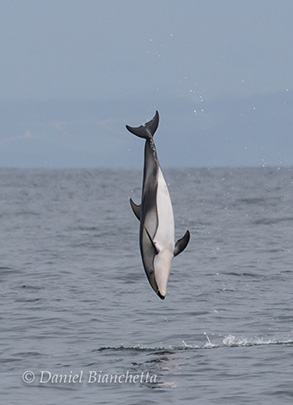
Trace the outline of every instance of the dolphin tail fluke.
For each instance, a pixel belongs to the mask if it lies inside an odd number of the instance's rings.
[[[187,230],[183,237],[180,239],[178,239],[175,245],[174,252],[174,257],[181,253],[186,247],[188,245],[190,238],[190,232]]]
[[[155,116],[148,122],[138,127],[131,127],[127,125],[126,126],[126,127],[130,132],[139,137],[143,138],[148,139],[153,137],[158,127],[159,121],[159,115],[158,111],[156,111]]]

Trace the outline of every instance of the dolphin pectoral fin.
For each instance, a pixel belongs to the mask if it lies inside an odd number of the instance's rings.
[[[180,239],[178,239],[175,245],[174,252],[174,257],[181,253],[186,247],[188,245],[190,238],[190,232],[187,230],[183,237]]]
[[[159,251],[152,238],[147,230],[145,226],[144,225],[144,230],[145,230],[148,237],[154,249],[156,255],[157,254],[159,253]]]
[[[130,203],[132,210],[134,214],[140,222],[141,205],[139,205],[135,204],[131,198],[130,199]]]

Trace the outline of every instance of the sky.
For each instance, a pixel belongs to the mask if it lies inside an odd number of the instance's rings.
[[[143,157],[143,141],[126,133],[125,124],[136,126],[151,118],[158,108],[161,119],[156,139],[159,156],[165,166],[234,166],[293,165],[293,159],[291,135],[292,131],[293,45],[293,2],[289,0],[87,0],[51,0],[44,2],[36,0],[1,0],[0,29],[1,72],[0,83],[0,167],[141,167]]]

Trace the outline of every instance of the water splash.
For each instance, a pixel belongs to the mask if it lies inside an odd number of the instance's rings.
[[[223,344],[224,346],[233,347],[252,346],[263,345],[288,345],[293,344],[293,339],[283,340],[278,340],[275,338],[252,337],[251,338],[243,337],[236,337],[233,335],[227,335],[223,340]]]
[[[218,345],[213,344],[210,339],[206,332],[204,332],[204,334],[207,340],[207,343],[202,347],[205,348],[213,348],[217,346]]]
[[[206,332],[204,332],[207,342],[202,345],[196,345],[187,343],[182,339],[182,346],[163,345],[159,346],[151,347],[144,346],[140,344],[132,346],[126,346],[122,345],[114,347],[109,346],[101,347],[93,351],[103,352],[104,351],[122,351],[141,352],[145,352],[163,354],[167,353],[172,354],[180,351],[187,350],[191,350],[214,349],[222,347],[247,347],[265,345],[293,345],[293,338],[285,340],[279,340],[276,338],[252,337],[243,337],[241,336],[237,337],[231,334],[225,336],[221,343],[213,343],[210,339]]]

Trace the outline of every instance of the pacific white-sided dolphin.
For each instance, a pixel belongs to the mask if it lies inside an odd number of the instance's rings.
[[[152,120],[138,127],[131,127],[126,124],[126,128],[132,133],[146,140],[145,145],[145,155],[141,205],[136,205],[130,198],[130,203],[135,216],[140,220],[139,244],[144,268],[150,284],[160,298],[164,299],[166,295],[168,279],[170,274],[172,258],[176,256],[186,248],[190,238],[190,234],[188,229],[183,237],[174,244],[174,221],[172,205],[169,193],[158,159],[155,144],[153,138],[159,123],[159,114],[157,110]]]

